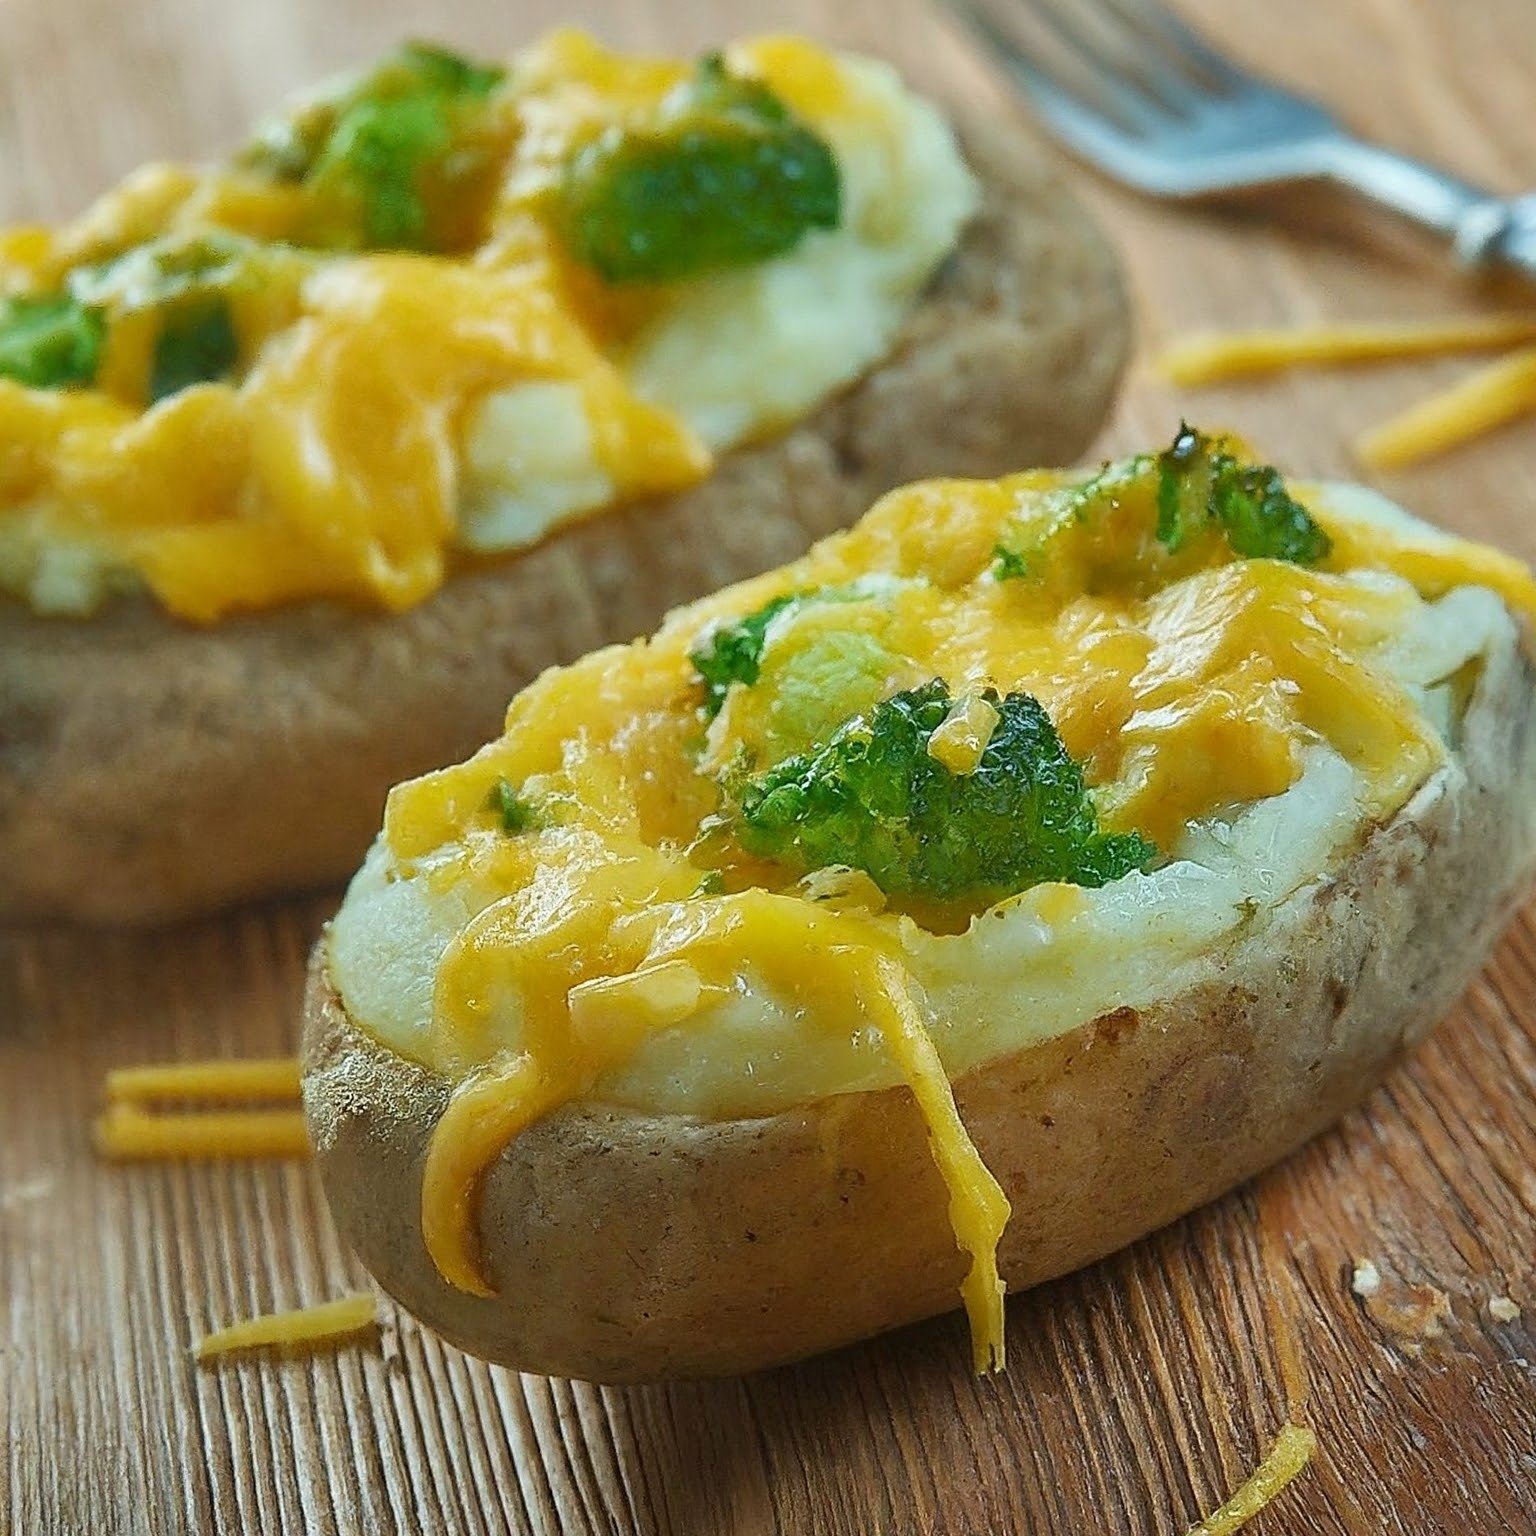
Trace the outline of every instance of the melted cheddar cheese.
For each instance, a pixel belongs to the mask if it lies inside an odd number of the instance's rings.
[[[730,69],[765,84],[832,146],[843,179],[843,220],[771,262],[664,283],[610,285],[572,260],[562,240],[557,194],[562,170],[583,145],[640,117],[690,73],[690,62],[614,55],[579,33],[558,32],[519,56],[489,103],[476,146],[493,170],[486,215],[453,249],[433,254],[327,249],[324,213],[302,188],[236,161],[208,168],[145,167],[73,224],[0,234],[0,296],[52,294],[82,272],[95,272],[108,321],[99,371],[91,388],[39,389],[0,377],[0,588],[45,612],[85,614],[115,592],[145,588],[174,616],[206,624],[230,612],[319,597],[395,610],[423,601],[465,558],[526,548],[564,521],[621,501],[684,488],[708,474],[716,452],[794,420],[880,358],[975,205],[975,190],[945,123],[883,67],[775,36],[730,48]],[[212,239],[254,248],[250,272],[224,289],[240,361],[232,375],[150,399],[158,318],[144,298],[146,254]]]
[[[370,1293],[357,1293],[307,1307],[258,1315],[240,1320],[201,1337],[194,1346],[194,1358],[202,1364],[228,1355],[258,1349],[297,1350],[333,1347],[378,1327],[378,1300]]]
[[[1172,557],[1152,545],[1153,507],[1129,495],[1095,516],[1060,519],[1065,476],[1032,473],[992,483],[940,482],[902,489],[800,561],[675,614],[652,640],[606,650],[544,676],[511,703],[503,737],[466,762],[395,788],[379,841],[333,924],[331,971],[352,1016],[389,1046],[461,1084],[435,1135],[422,1207],[429,1250],[454,1283],[483,1290],[473,1220],[475,1176],[509,1139],[560,1104],[591,1099],[712,1118],[765,1113],[838,1094],[907,1083],[927,1121],[959,1244],[973,1257],[965,1292],[981,1365],[1001,1362],[1001,1308],[994,1253],[1008,1206],[965,1135],[949,1082],[995,1056],[1179,988],[1263,910],[1314,878],[1453,759],[1455,715],[1467,670],[1536,614],[1536,581],[1516,560],[1439,535],[1351,487],[1293,488],[1333,539],[1320,568],[1251,559],[1209,542]],[[745,852],[721,824],[723,786],[743,762],[759,768],[815,742],[878,699],[938,676],[958,701],[928,746],[958,774],[973,770],[998,717],[979,689],[1035,695],[1085,772],[1105,826],[1144,831],[1163,851],[1155,866],[1096,889],[1040,884],[987,909],[884,896],[856,871],[795,872]],[[821,592],[836,600],[787,604],[767,623],[756,681],[733,684],[706,732],[691,653],[713,630],[782,596]],[[1023,526],[1051,534],[1038,580],[998,580],[993,550]],[[487,805],[502,782],[540,808],[533,826],[510,836]]]

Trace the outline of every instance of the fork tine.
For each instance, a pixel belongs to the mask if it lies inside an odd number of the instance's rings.
[[[1092,32],[1098,34],[1097,50],[1104,69],[1114,71],[1126,85],[1133,84],[1172,116],[1189,118],[1254,83],[1203,43],[1201,39],[1153,0],[1013,0],[1038,11],[1049,5],[1060,19],[1071,15],[1080,36],[1086,39]]]
[[[1050,121],[1074,143],[1091,130],[1095,142],[1126,142],[1146,135],[1169,121],[1168,114],[1149,96],[1126,82],[1055,16],[1028,0],[949,0],[950,8],[979,35],[996,59],[1008,70]],[[1027,36],[1019,21],[1037,23]],[[1040,31],[1054,45],[1042,49]]]
[[[1229,95],[1259,83],[1256,78],[1220,53],[1179,16],[1156,0],[1097,0],[1100,4],[1113,11],[1145,40],[1158,48],[1163,57],[1190,77],[1197,78]]]
[[[952,9],[978,33],[996,60],[1017,82],[1050,128],[1071,147],[1089,159],[1103,164],[1120,156],[1140,135],[1135,123],[1116,126],[1111,118],[1063,86],[1024,52],[1010,30],[1000,24],[987,5],[976,0],[948,0]],[[1110,107],[1120,105],[1111,99]]]
[[[1054,39],[1061,50],[1092,78],[1097,93],[1106,94],[1138,120],[1138,125],[1151,130],[1186,111],[1188,101],[1179,99],[1181,89],[1175,82],[1173,90],[1158,90],[1156,81],[1149,79],[1134,53],[1114,44],[1126,37],[1126,29],[1111,22],[1104,28],[1102,14],[1098,28],[1083,21],[1094,9],[1089,0],[1007,0],[1018,13],[1026,13]]]

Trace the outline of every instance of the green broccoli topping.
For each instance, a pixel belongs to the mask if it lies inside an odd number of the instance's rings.
[[[105,342],[106,326],[101,311],[66,293],[37,297],[18,296],[0,301],[0,376],[33,389],[57,389],[90,384],[96,376]]]
[[[159,401],[197,383],[221,379],[232,373],[239,359],[239,344],[226,301],[215,293],[170,311],[156,344],[149,383],[150,401]]]
[[[877,637],[861,630],[817,626],[806,636],[792,636],[782,649],[777,645],[765,664],[758,686],[766,692],[766,708],[755,723],[755,741],[746,742],[761,767],[826,740],[853,714],[872,707],[894,687],[894,679],[904,671],[904,663]]]
[[[1243,463],[1217,448],[1211,439],[1182,423],[1173,444],[1157,457],[1157,538],[1171,553],[1177,551],[1213,522],[1220,527],[1233,551],[1243,558],[1270,558],[1302,565],[1314,565],[1328,554],[1332,542],[1306,509],[1287,494],[1281,474],[1272,466]]]
[[[798,599],[799,594],[784,594],[773,599],[750,615],[715,630],[704,645],[690,652],[690,658],[705,687],[705,713],[711,720],[720,712],[732,683],[754,684],[759,677],[767,630],[775,617]]]
[[[487,100],[505,78],[501,68],[476,63],[426,43],[407,43],[338,95],[311,103],[264,125],[242,159],[275,178],[304,184],[337,215],[321,243],[380,249],[439,250],[451,245],[462,221],[461,203],[483,189],[487,163],[473,143]]]
[[[1033,561],[1029,553],[1012,549],[999,542],[994,548],[992,570],[994,577],[1000,581],[1023,579],[1029,576],[1033,568]]]
[[[734,827],[744,849],[804,871],[835,865],[864,869],[886,894],[991,904],[1045,880],[1100,886],[1148,863],[1157,850],[1137,834],[1103,834],[1079,765],[1070,757],[1042,706],[1028,694],[984,695],[1001,716],[974,772],[958,776],[927,753],[929,740],[953,702],[947,685],[939,680],[895,695],[845,724],[823,747],[786,760],[738,788]]]
[[[216,231],[194,236],[169,236],[136,246],[109,261],[75,270],[68,281],[73,296],[113,315],[155,311],[161,324],[151,362],[147,396],[154,403],[193,384],[225,378],[235,373],[241,352],[227,295],[235,288],[266,284],[280,261],[294,254],[237,235]]]
[[[1051,492],[1046,507],[1046,515],[1031,520],[1027,544],[998,542],[994,547],[991,571],[995,581],[1030,579],[1042,575],[1049,561],[1051,542],[1066,528],[1099,515],[1142,486],[1152,461],[1147,455],[1138,455],[1126,460],[1107,463],[1093,476],[1082,483]]]
[[[652,123],[611,130],[577,152],[567,167],[564,186],[565,230],[574,257],[612,283],[672,281],[711,271],[764,261],[793,249],[810,230],[836,228],[841,218],[841,177],[832,150],[762,84],[730,74],[720,54],[703,57],[693,76],[666,97]]]
[[[518,791],[505,777],[496,779],[486,800],[486,808],[498,818],[502,830],[510,835],[515,835],[541,826],[541,818],[533,802]]]
[[[1218,446],[1217,441],[1182,424],[1172,446],[1158,455],[1145,454],[1105,465],[1098,474],[1076,487],[1053,495],[1059,503],[1054,516],[1033,518],[1028,525],[1029,543],[1001,542],[995,548],[991,572],[998,581],[1039,576],[1048,561],[1050,541],[1071,522],[1095,519],[1122,505],[1139,516],[1145,506],[1149,518],[1155,508],[1155,539],[1172,555],[1209,533],[1219,534],[1238,557],[1275,559],[1310,566],[1325,558],[1331,547],[1328,537],[1302,505],[1289,496],[1279,471],[1270,466],[1244,463]]]

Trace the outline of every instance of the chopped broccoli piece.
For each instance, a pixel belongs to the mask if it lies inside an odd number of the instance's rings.
[[[159,401],[193,384],[224,378],[234,370],[239,358],[239,345],[227,302],[216,293],[171,308],[156,344],[149,383],[150,400]]]
[[[664,98],[652,123],[611,130],[577,152],[567,167],[564,188],[566,233],[574,257],[612,283],[672,281],[711,271],[763,261],[793,249],[810,230],[837,228],[842,214],[841,176],[832,150],[763,84],[730,74],[721,55],[703,57],[693,76]]]
[[[394,67],[413,75],[430,88],[451,95],[479,98],[488,97],[505,79],[506,70],[498,65],[478,63],[441,46],[418,40],[411,40],[402,45],[393,57]]]
[[[1202,437],[1182,424],[1172,445],[1159,456],[1157,467],[1157,539],[1171,553],[1175,553],[1208,527],[1211,521],[1214,484],[1214,463]]]
[[[905,663],[874,635],[859,629],[814,625],[807,634],[792,636],[782,650],[776,643],[759,680],[765,708],[745,723],[747,733],[736,732],[754,754],[757,765],[761,767],[828,739],[850,715],[872,707],[893,688],[895,680],[905,672]]]
[[[514,835],[536,828],[541,824],[541,819],[532,801],[525,797],[506,778],[497,778],[486,800],[486,809],[496,814],[503,832]]]
[[[1038,507],[1021,532],[995,546],[991,571],[997,581],[1039,577],[1049,565],[1050,543],[1074,521],[1100,525],[1113,510],[1128,513],[1137,527],[1155,511],[1155,539],[1172,555],[1210,533],[1222,535],[1233,552],[1242,558],[1269,558],[1312,566],[1326,556],[1331,546],[1327,535],[1302,505],[1287,494],[1280,472],[1270,466],[1244,463],[1215,440],[1182,424],[1173,444],[1165,451],[1105,464],[1099,473],[1075,488],[1051,493],[1044,516]]]
[[[451,245],[463,211],[454,205],[472,197],[485,179],[485,159],[472,146],[487,100],[505,78],[500,67],[478,64],[427,43],[407,43],[342,92],[313,101],[262,126],[243,161],[277,179],[305,184],[336,217],[320,223],[325,245],[357,243],[372,249],[439,250]]]
[[[692,651],[690,659],[704,684],[706,715],[712,719],[720,712],[732,683],[739,682],[749,685],[757,681],[768,628],[774,617],[797,600],[799,594],[782,594],[751,614],[714,631],[706,644]]]
[[[160,325],[147,383],[147,394],[152,403],[173,395],[191,384],[225,378],[235,371],[241,353],[228,298],[231,289],[267,282],[280,255],[277,249],[237,235],[214,231],[194,236],[169,236],[135,246],[107,262],[74,270],[68,281],[72,295],[113,315],[156,312]]]
[[[314,167],[312,184],[358,206],[365,245],[375,249],[416,249],[426,245],[428,212],[419,183],[422,168],[444,155],[453,140],[444,97],[434,91],[383,101],[359,101],[340,117]]]
[[[34,389],[58,389],[91,384],[97,374],[106,337],[106,324],[100,310],[63,293],[37,297],[17,296],[0,301],[0,376]]]
[[[708,870],[701,877],[692,894],[694,899],[719,895],[725,893],[725,880],[723,872],[719,870]]]
[[[220,230],[191,235],[168,235],[133,246],[106,261],[73,269],[67,283],[72,296],[83,303],[116,312],[133,312],[162,307],[180,299],[222,289],[249,276],[257,264],[275,248]]]
[[[1157,457],[1157,539],[1173,553],[1213,522],[1219,525],[1233,551],[1244,558],[1270,558],[1303,565],[1314,565],[1328,554],[1332,542],[1306,509],[1287,494],[1281,474],[1271,466],[1244,463],[1218,448],[1211,439],[1182,424],[1172,446]]]
[[[1103,834],[1079,765],[1069,756],[1042,705],[1027,694],[984,694],[1000,718],[974,772],[958,776],[927,753],[929,739],[948,714],[952,700],[947,684],[940,679],[896,695],[846,723],[823,747],[787,760],[738,788],[734,827],[745,850],[804,871],[840,864],[863,869],[887,895],[992,903],[1045,880],[1098,886],[1147,864],[1157,850],[1137,834]]]
[[[1152,460],[1143,454],[1128,459],[1106,463],[1094,476],[1078,485],[1063,487],[1050,493],[1042,516],[1031,520],[1026,544],[999,542],[994,548],[991,572],[996,581],[1040,578],[1048,567],[1052,542],[1072,525],[1085,523],[1135,490],[1145,476]]]
[[[992,570],[994,577],[999,581],[1023,579],[1030,575],[1032,568],[1032,561],[1029,554],[1012,549],[999,542],[994,548]]]

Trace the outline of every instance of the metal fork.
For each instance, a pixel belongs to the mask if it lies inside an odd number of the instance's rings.
[[[1404,155],[1354,137],[1323,107],[1235,65],[1155,0],[947,0],[949,4],[1018,86],[1051,131],[1083,158],[1123,183],[1166,199],[1210,198],[1301,181],[1329,181],[1349,188],[1447,240],[1461,261],[1472,267],[1507,267],[1536,278],[1536,195],[1505,199]]]

